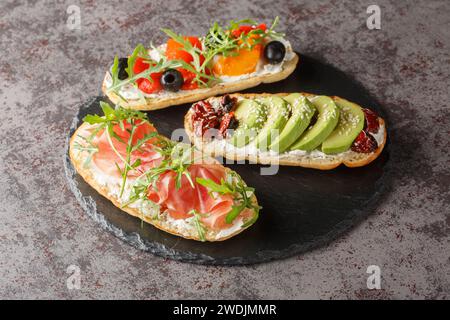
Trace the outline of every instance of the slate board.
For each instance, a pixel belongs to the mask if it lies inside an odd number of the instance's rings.
[[[372,213],[381,202],[390,185],[388,160],[389,152],[388,144],[381,156],[373,163],[365,167],[352,169],[343,167],[328,171],[283,166],[275,176],[260,176],[260,165],[227,165],[238,172],[250,186],[254,186],[259,202],[263,207],[259,219],[255,225],[237,236],[224,242],[204,243],[188,240],[165,233],[121,211],[91,188],[74,170],[68,157],[68,140],[87,113],[100,113],[99,100],[108,100],[104,97],[96,97],[81,106],[69,132],[66,145],[65,168],[70,187],[86,213],[98,222],[101,226],[133,246],[160,256],[185,262],[216,265],[239,265],[259,263],[296,255],[328,243]],[[297,92],[301,91],[319,94],[336,95],[370,108],[385,117],[382,109],[363,87],[337,69],[312,58],[301,55],[298,69],[288,78],[277,83],[261,85],[245,92]],[[171,137],[172,130],[183,127],[183,118],[190,105],[181,105],[157,111],[149,112],[149,117],[161,134]]]

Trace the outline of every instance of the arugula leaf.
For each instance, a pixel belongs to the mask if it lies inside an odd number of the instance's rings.
[[[100,106],[103,112],[106,119],[109,120],[113,120],[116,118],[116,114],[115,111],[109,104],[102,101],[100,101]]]
[[[235,191],[231,189],[230,189],[229,185],[225,183],[225,182],[222,178],[221,180],[221,184],[216,183],[212,180],[199,177],[196,177],[196,182],[201,185],[204,186],[214,192],[216,192],[222,194],[227,194],[232,193]]]
[[[98,153],[98,147],[92,144],[92,143],[89,139],[84,137],[85,136],[77,135],[80,139],[84,140],[87,145],[83,145],[78,142],[74,142],[74,148],[78,150],[87,152],[89,154],[88,155],[83,163],[83,168],[87,168],[90,163],[92,159],[92,157],[97,151]]]
[[[234,21],[236,20],[232,20],[229,22],[229,26],[228,30],[232,31],[233,30],[237,29],[242,25],[256,25],[257,23],[255,20],[251,19],[240,19],[242,20]]]
[[[201,214],[194,210],[193,210],[189,213],[192,214],[194,216],[192,220],[193,225],[196,229],[198,234],[199,239],[204,242],[205,240],[206,242],[206,232],[207,230],[203,223],[201,221]]]
[[[231,211],[228,213],[227,214],[225,219],[226,223],[231,224],[238,215],[246,208],[246,204],[244,203],[238,206],[233,205]]]
[[[115,57],[113,66],[111,70],[112,78],[112,84],[106,91],[116,93],[122,100],[127,101],[120,94],[120,88],[129,84],[136,86],[136,81],[141,78],[145,78],[152,82],[153,80],[150,76],[152,73],[163,72],[168,69],[173,69],[182,68],[188,70],[196,76],[191,80],[201,87],[210,87],[215,84],[221,82],[220,78],[214,76],[210,71],[215,56],[219,54],[225,56],[234,56],[239,54],[239,49],[245,48],[250,49],[263,41],[265,37],[280,38],[284,34],[275,32],[274,29],[280,19],[276,17],[270,28],[265,31],[258,29],[254,29],[247,33],[241,33],[240,37],[236,38],[232,37],[231,31],[236,29],[243,25],[256,25],[256,21],[249,19],[244,19],[236,21],[232,20],[227,28],[223,28],[215,21],[205,36],[201,38],[203,43],[202,50],[192,45],[189,40],[169,29],[160,29],[167,35],[183,46],[183,50],[189,53],[193,59],[192,63],[188,63],[181,59],[169,60],[162,53],[160,61],[153,61],[145,47],[139,43],[128,58],[128,65],[126,69],[129,77],[124,80],[118,80],[118,58]],[[133,68],[136,62],[137,57],[141,57],[152,62],[150,67],[138,74],[133,73]],[[141,93],[138,98],[145,101],[145,96]],[[152,50],[160,50],[151,45]]]
[[[142,139],[138,139],[136,143],[132,148],[132,152],[137,150],[144,144],[149,140],[152,138],[156,137],[158,134],[155,132],[150,132],[152,133],[145,134],[143,138]]]
[[[103,129],[106,131],[106,137],[112,149],[123,163],[124,165],[122,170],[118,163],[114,164],[122,177],[122,183],[121,185],[120,198],[123,194],[129,170],[137,170],[141,163],[141,159],[137,159],[133,164],[130,163],[131,159],[131,153],[136,150],[157,133],[156,132],[147,135],[143,138],[137,141],[137,145],[133,145],[133,137],[138,126],[148,123],[148,120],[146,114],[138,111],[130,110],[118,106],[115,108],[111,107],[108,103],[101,101],[100,106],[103,112],[103,116],[89,114],[82,119],[89,124],[96,124],[98,125],[87,139],[87,142],[91,143],[93,138]],[[127,131],[130,135],[126,143],[114,130],[114,126],[118,125],[122,131]],[[118,152],[112,140],[114,139],[126,145],[126,152],[125,156]],[[125,129],[124,121],[132,126],[130,129]]]
[[[111,138],[112,137],[116,139],[118,141],[122,143],[125,143],[122,138],[118,136],[114,129],[113,125],[107,125],[107,131],[108,135],[107,136]],[[115,150],[114,146],[112,146],[113,148]],[[112,145],[112,143],[110,144]]]
[[[114,59],[113,65],[111,69],[112,83],[113,86],[119,82],[118,74],[119,70],[118,68],[119,64],[119,59],[117,55],[116,55]]]
[[[162,59],[157,63],[152,65],[147,69],[126,79],[119,82],[115,84],[114,83],[106,90],[109,92],[113,91],[114,92],[118,92],[119,89],[125,85],[131,83],[135,84],[138,79],[143,78],[149,79],[149,81],[153,81],[150,76],[152,73],[161,72],[165,70],[174,68],[174,69],[184,66],[182,60],[172,60]],[[128,66],[131,68],[133,66]]]
[[[162,136],[155,136],[160,140],[154,144],[155,150],[163,156],[163,159],[158,166],[149,169],[138,177],[136,178],[132,193],[128,202],[127,205],[141,199],[145,198],[150,187],[157,189],[156,184],[161,174],[171,171],[176,172],[175,181],[175,185],[178,190],[181,186],[182,177],[185,176],[193,189],[195,186],[191,176],[188,170],[190,166],[195,160],[190,156],[194,147],[183,143],[179,143],[160,137]]]
[[[242,179],[238,174],[234,172],[230,172],[227,177],[227,182],[222,179],[220,185],[210,179],[198,178],[196,179],[197,183],[206,187],[212,192],[216,192],[220,194],[230,194],[234,195],[235,199],[234,200],[235,204],[233,205],[231,210],[227,213],[226,220],[227,223],[232,223],[237,216],[246,208],[253,209],[255,212],[261,208],[253,204],[252,199],[255,189],[251,187],[246,186]]]
[[[238,38],[239,48],[242,49],[246,49],[251,50],[257,45],[262,43],[266,37],[277,39],[284,37],[284,34],[276,32],[274,29],[278,23],[279,17],[277,16],[274,20],[270,28],[264,31],[264,30],[257,28],[253,29],[248,32],[244,33],[243,31]],[[245,24],[256,25],[256,22],[247,19],[243,20],[233,23],[234,28],[233,30],[230,25],[229,33],[230,32],[238,28],[241,24]]]
[[[83,119],[83,121],[88,123],[92,125],[94,124],[103,123],[106,121],[105,118],[100,116],[96,114],[92,115],[93,114],[87,114]]]
[[[129,77],[133,77],[134,76],[134,72],[133,67],[135,64],[136,60],[139,55],[143,55],[148,53],[147,52],[145,48],[142,44],[138,44],[131,55],[128,57],[127,64],[127,68],[125,69]]]
[[[208,83],[202,80],[202,78],[210,81],[211,82],[219,80],[210,74],[206,71],[206,67],[210,60],[201,49],[193,46],[190,41],[186,39],[182,36],[177,34],[171,30],[166,28],[160,29],[178,43],[182,45],[184,50],[192,56],[193,60],[191,64],[187,63],[182,60],[172,60],[177,61],[182,64],[182,67],[195,74],[193,81],[198,83],[202,87],[208,86]],[[204,57],[204,62],[200,63],[201,59],[200,57],[202,54]]]
[[[125,187],[128,172],[130,169],[134,169],[140,165],[141,160],[139,158],[133,165],[129,166],[130,160],[131,162],[132,144],[133,138],[136,128],[134,124],[134,119],[131,119],[132,128],[131,128],[129,137],[126,149],[126,160],[124,161],[125,165],[122,175],[122,183],[119,197],[122,197]]]
[[[131,168],[136,168],[141,165],[141,160],[139,157],[131,166],[133,167]]]

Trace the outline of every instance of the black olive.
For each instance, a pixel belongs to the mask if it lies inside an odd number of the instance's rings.
[[[264,56],[268,61],[271,64],[277,64],[282,62],[284,58],[286,53],[286,49],[284,45],[284,44],[279,41],[272,41],[267,44],[266,45],[264,49]]]
[[[175,92],[179,90],[183,84],[184,80],[182,75],[178,70],[174,69],[168,69],[163,73],[161,77],[160,82],[164,89],[170,91]]]
[[[128,78],[128,74],[126,70],[125,70],[128,66],[128,58],[121,58],[119,59],[118,70],[118,77],[120,80],[124,80]]]
[[[233,110],[237,100],[234,96],[233,98],[229,95],[224,95],[222,98],[221,103],[222,109],[224,113],[227,113]]]

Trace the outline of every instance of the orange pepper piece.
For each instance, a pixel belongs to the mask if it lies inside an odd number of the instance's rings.
[[[261,55],[262,49],[262,45],[256,44],[251,50],[247,49],[239,49],[237,56],[228,56],[230,57],[218,56],[218,57],[213,67],[213,71],[215,75],[220,76],[236,76],[244,74],[251,73],[255,71]]]

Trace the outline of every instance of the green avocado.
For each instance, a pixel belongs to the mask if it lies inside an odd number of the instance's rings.
[[[266,107],[260,104],[253,100],[249,99],[244,99],[239,101],[234,114],[236,119],[239,124],[231,138],[231,143],[235,146],[240,148],[246,145],[256,137],[258,132],[262,127],[266,121],[267,117],[267,112]]]
[[[361,108],[355,104],[343,99],[337,99],[336,103],[340,111],[339,121],[335,129],[322,144],[322,152],[329,154],[334,154],[346,151],[350,148],[352,143],[363,129],[364,125],[364,114]]]
[[[305,97],[298,93],[294,93],[285,97],[284,99],[290,106],[292,111],[291,116],[278,137],[273,142],[270,146],[271,150],[281,153],[285,151],[290,145],[296,141],[308,126],[312,118],[316,111],[316,109],[312,103]]]
[[[258,99],[259,102],[267,108],[268,112],[267,120],[262,128],[253,142],[260,150],[267,150],[270,145],[271,145],[271,141],[275,139],[283,129],[288,121],[290,115],[290,111],[288,105],[285,100],[277,96],[272,96],[270,97]]]
[[[316,96],[310,100],[318,111],[317,121],[310,126],[290,148],[290,150],[301,150],[310,151],[318,147],[331,133],[337,125],[339,118],[339,109],[331,98],[326,96]]]

